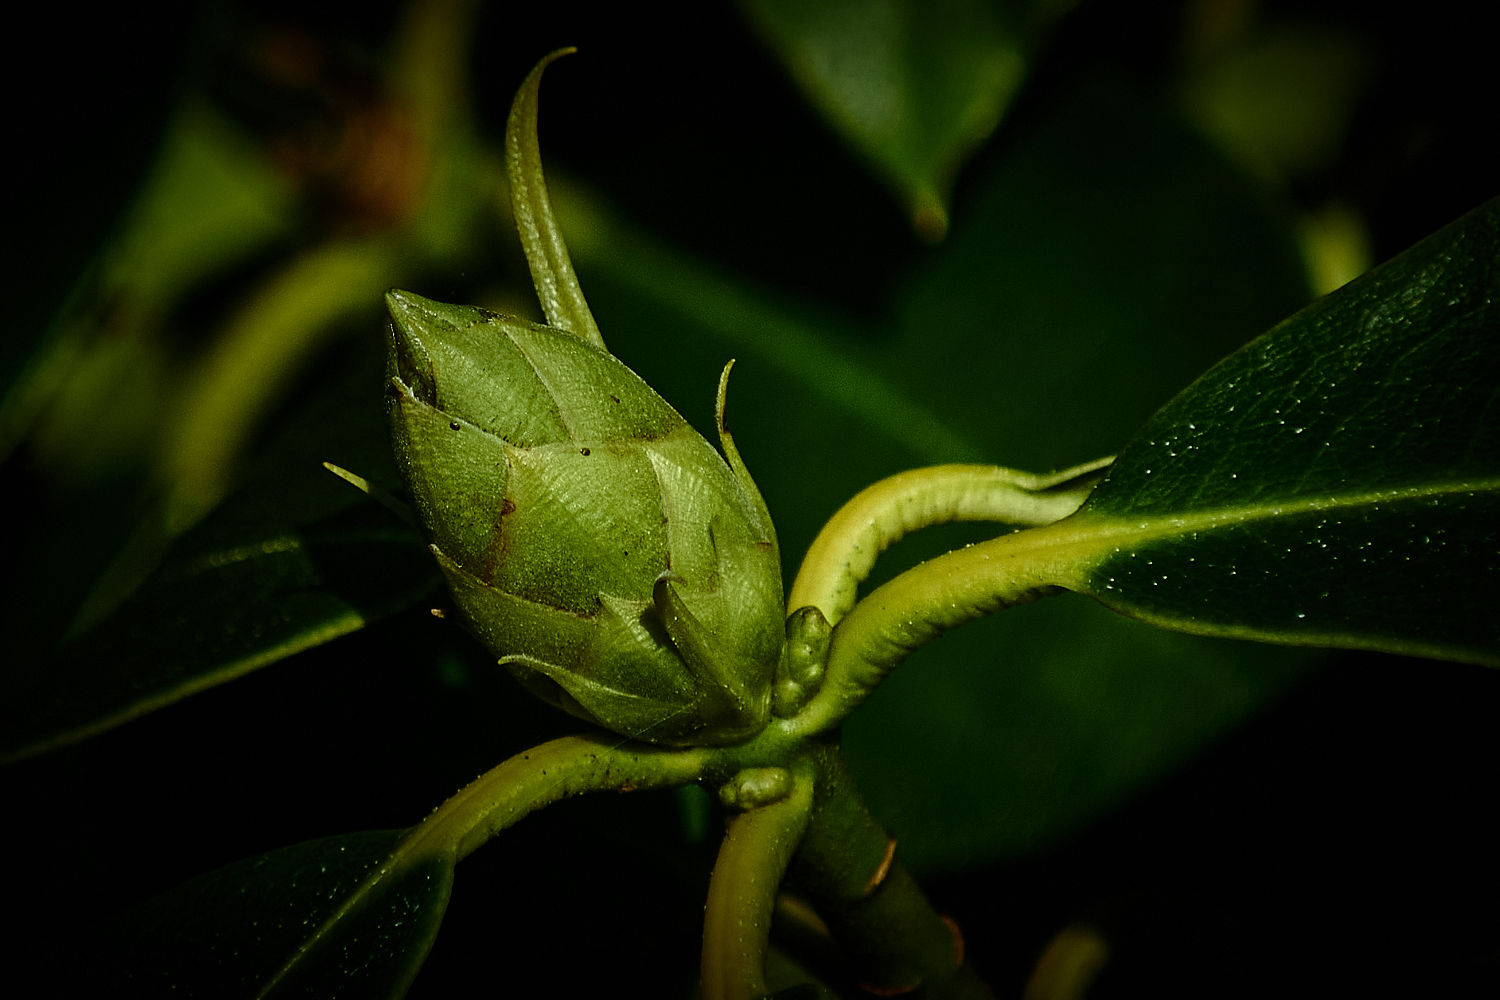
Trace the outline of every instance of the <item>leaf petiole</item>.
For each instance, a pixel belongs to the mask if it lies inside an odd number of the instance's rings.
[[[746,811],[731,818],[711,878],[706,902],[702,956],[702,987],[704,1000],[749,1000],[766,994],[765,963],[770,924],[782,878],[806,831],[812,810],[815,781],[811,766],[805,761],[793,768],[792,792],[781,800]]]
[[[1049,524],[1073,513],[1081,505],[1113,459],[1106,457],[1053,474],[1041,475],[988,465],[941,465],[901,472],[869,486],[850,500],[831,517],[807,551],[788,597],[789,612],[807,606],[818,607],[830,623],[835,624],[854,606],[858,585],[867,577],[880,553],[909,533],[927,526],[958,521],[987,521],[1027,526]]]
[[[624,791],[674,786],[695,782],[714,758],[711,751],[642,748],[640,744],[613,744],[595,736],[572,736],[556,739],[509,758],[459,791],[401,839],[389,856],[349,892],[328,917],[305,937],[288,960],[262,984],[257,996],[269,996],[288,981],[318,980],[320,970],[335,965],[369,911],[402,905],[399,892],[393,890],[409,872],[426,869],[451,881],[452,866],[497,834],[534,811],[559,800],[592,791]],[[446,888],[427,901],[423,921],[431,930],[421,946],[422,956],[430,946],[447,899]],[[413,971],[421,961],[420,954],[412,965]]]

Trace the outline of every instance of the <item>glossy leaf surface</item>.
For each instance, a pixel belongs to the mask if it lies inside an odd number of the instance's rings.
[[[375,998],[403,996],[435,938],[452,884],[453,856],[435,853],[396,861],[406,830],[344,834],[293,846],[239,862],[200,877],[148,903],[132,916],[120,945],[126,976],[145,995],[279,997],[302,996]]]
[[[411,605],[431,590],[436,580],[414,534],[392,523],[381,511],[364,508],[306,528],[247,536],[235,544],[187,553],[168,562],[121,610],[118,618],[79,641],[65,645],[37,687],[6,703],[3,754],[20,756],[92,734],[365,626],[367,622]],[[383,574],[394,574],[401,587],[385,587]]]
[[[1097,534],[1098,555],[1072,585],[1123,612],[1175,629],[1295,643],[1361,647],[1500,664],[1500,621],[1491,604],[1500,587],[1500,415],[1500,206],[1489,203],[1387,264],[1319,301],[1223,362],[1164,408],[1128,447],[1073,523],[1074,530]]]
[[[10,680],[12,688],[0,705],[0,757],[23,756],[83,738],[338,637],[420,601],[438,587],[438,577],[418,533],[324,469],[320,462],[330,456],[386,482],[395,479],[379,418],[364,378],[336,386],[289,417],[240,492],[171,548],[161,564],[110,614],[59,648],[51,659]]]
[[[511,757],[465,786],[414,828],[324,838],[251,858],[200,877],[149,904],[126,922],[122,951],[127,969],[152,982],[156,992],[212,996],[398,997],[404,995],[433,942],[448,902],[456,863],[530,812],[565,798],[600,790],[630,791],[690,783],[701,777],[708,758],[702,752],[638,750],[610,738],[564,737]]]

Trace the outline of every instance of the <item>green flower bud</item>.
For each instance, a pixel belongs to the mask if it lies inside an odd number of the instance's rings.
[[[566,331],[394,291],[386,297],[391,320],[389,411],[396,457],[465,623],[520,680],[545,700],[625,736],[668,744],[718,744],[741,740],[764,727],[784,633],[779,556],[766,509],[723,426],[724,381],[720,384],[719,423],[725,459],[673,409],[619,360]]]

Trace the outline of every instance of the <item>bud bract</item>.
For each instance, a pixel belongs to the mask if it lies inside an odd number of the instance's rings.
[[[462,617],[481,640],[529,688],[561,708],[627,736],[665,744],[711,744],[737,741],[764,727],[783,634],[782,588],[775,536],[765,508],[726,433],[724,458],[649,386],[613,356],[564,331],[475,308],[440,304],[405,292],[390,292],[390,417],[397,460]]]

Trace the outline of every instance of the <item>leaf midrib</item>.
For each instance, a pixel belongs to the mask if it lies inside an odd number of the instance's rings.
[[[1308,497],[1240,506],[1209,508],[1178,515],[1146,514],[1133,518],[1111,512],[1093,510],[1087,503],[1071,520],[1081,533],[1100,538],[1134,537],[1144,542],[1189,533],[1212,530],[1265,520],[1378,506],[1383,503],[1397,503],[1500,491],[1500,477],[1364,491],[1345,495]]]

